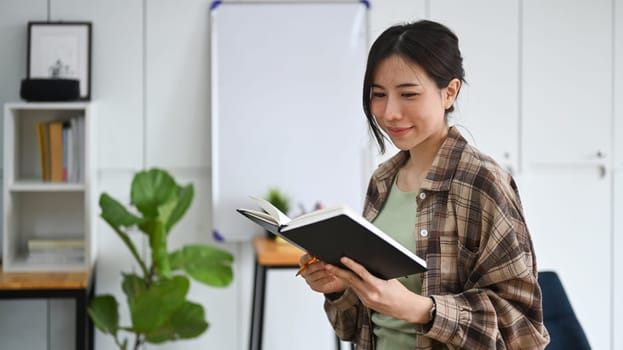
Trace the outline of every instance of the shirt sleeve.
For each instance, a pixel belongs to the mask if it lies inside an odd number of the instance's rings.
[[[354,292],[347,288],[342,296],[335,300],[325,297],[324,309],[330,322],[334,329],[336,334],[340,339],[358,344],[359,346],[371,344],[370,335],[370,320],[368,312]],[[368,348],[366,345],[362,348]]]
[[[527,229],[515,185],[512,179],[505,186],[499,182],[487,187],[488,191],[474,189],[466,201],[457,207],[457,222],[462,218],[469,218],[468,211],[478,210],[481,221],[464,220],[458,224],[459,250],[458,269],[462,269],[465,277],[463,292],[449,295],[432,295],[436,303],[436,316],[429,329],[423,330],[423,335],[439,342],[467,349],[543,349],[549,341],[549,336],[544,326],[542,316],[541,292],[537,280],[537,271],[532,242]],[[464,210],[463,216],[458,210]]]

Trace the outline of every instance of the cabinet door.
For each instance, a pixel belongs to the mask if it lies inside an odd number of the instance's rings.
[[[527,222],[533,239],[539,271],[549,270],[558,272],[572,305],[594,349],[610,349],[611,328],[608,324],[611,319],[611,282],[612,270],[611,235],[612,229],[609,217],[611,208],[611,174],[603,176],[593,167],[577,167],[561,170],[557,166],[524,174],[520,188]]]
[[[42,299],[23,300],[0,300],[0,336],[2,349],[49,349],[48,339],[50,330],[49,325],[47,322],[49,315],[49,304],[48,300]]]
[[[441,22],[455,32],[459,39],[467,83],[461,89],[455,108],[455,112],[450,115],[450,122],[457,125],[465,137],[478,148],[490,155],[502,165],[512,171],[518,168],[519,147],[519,1],[509,1],[481,0],[467,2],[458,0],[442,0],[431,2],[431,19]]]
[[[534,0],[524,0],[523,5],[522,100],[523,149],[526,166],[545,163],[573,164],[600,161],[600,158],[609,157],[611,138],[612,96],[609,92],[612,85],[612,3],[608,0],[579,0],[575,1],[557,0],[546,1]]]

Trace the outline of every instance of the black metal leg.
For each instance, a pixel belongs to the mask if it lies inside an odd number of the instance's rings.
[[[253,295],[251,324],[249,350],[261,350],[262,346],[263,320],[264,318],[264,302],[265,292],[266,268],[258,263],[256,259],[255,267]]]
[[[87,308],[88,292],[87,290],[81,290],[77,292],[75,300],[76,300],[76,315],[75,319],[76,325],[76,344],[75,349],[78,350],[83,349],[87,349],[87,338],[86,331],[88,319],[86,308]]]
[[[88,314],[88,310],[85,310],[86,314],[87,322],[86,321],[87,329],[87,339],[88,345],[87,350],[94,350],[94,324]],[[90,278],[90,282],[91,284],[88,292],[87,307],[88,309],[88,302],[94,298],[95,292],[95,285],[96,277],[94,272]]]

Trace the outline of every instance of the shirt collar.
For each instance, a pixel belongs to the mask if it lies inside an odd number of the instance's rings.
[[[451,182],[459,162],[461,155],[467,144],[467,142],[455,127],[450,127],[446,138],[443,142],[424,181],[421,186],[421,190],[441,191],[445,191],[449,190]],[[379,166],[376,175],[378,181],[390,183],[399,170],[406,162],[410,156],[408,151],[401,151]]]

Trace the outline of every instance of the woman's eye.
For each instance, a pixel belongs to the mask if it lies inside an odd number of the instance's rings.
[[[417,96],[419,94],[415,93],[402,93],[401,95],[404,97],[408,98]]]
[[[386,96],[386,94],[382,92],[372,92],[372,94],[371,94],[373,98],[382,98]]]

